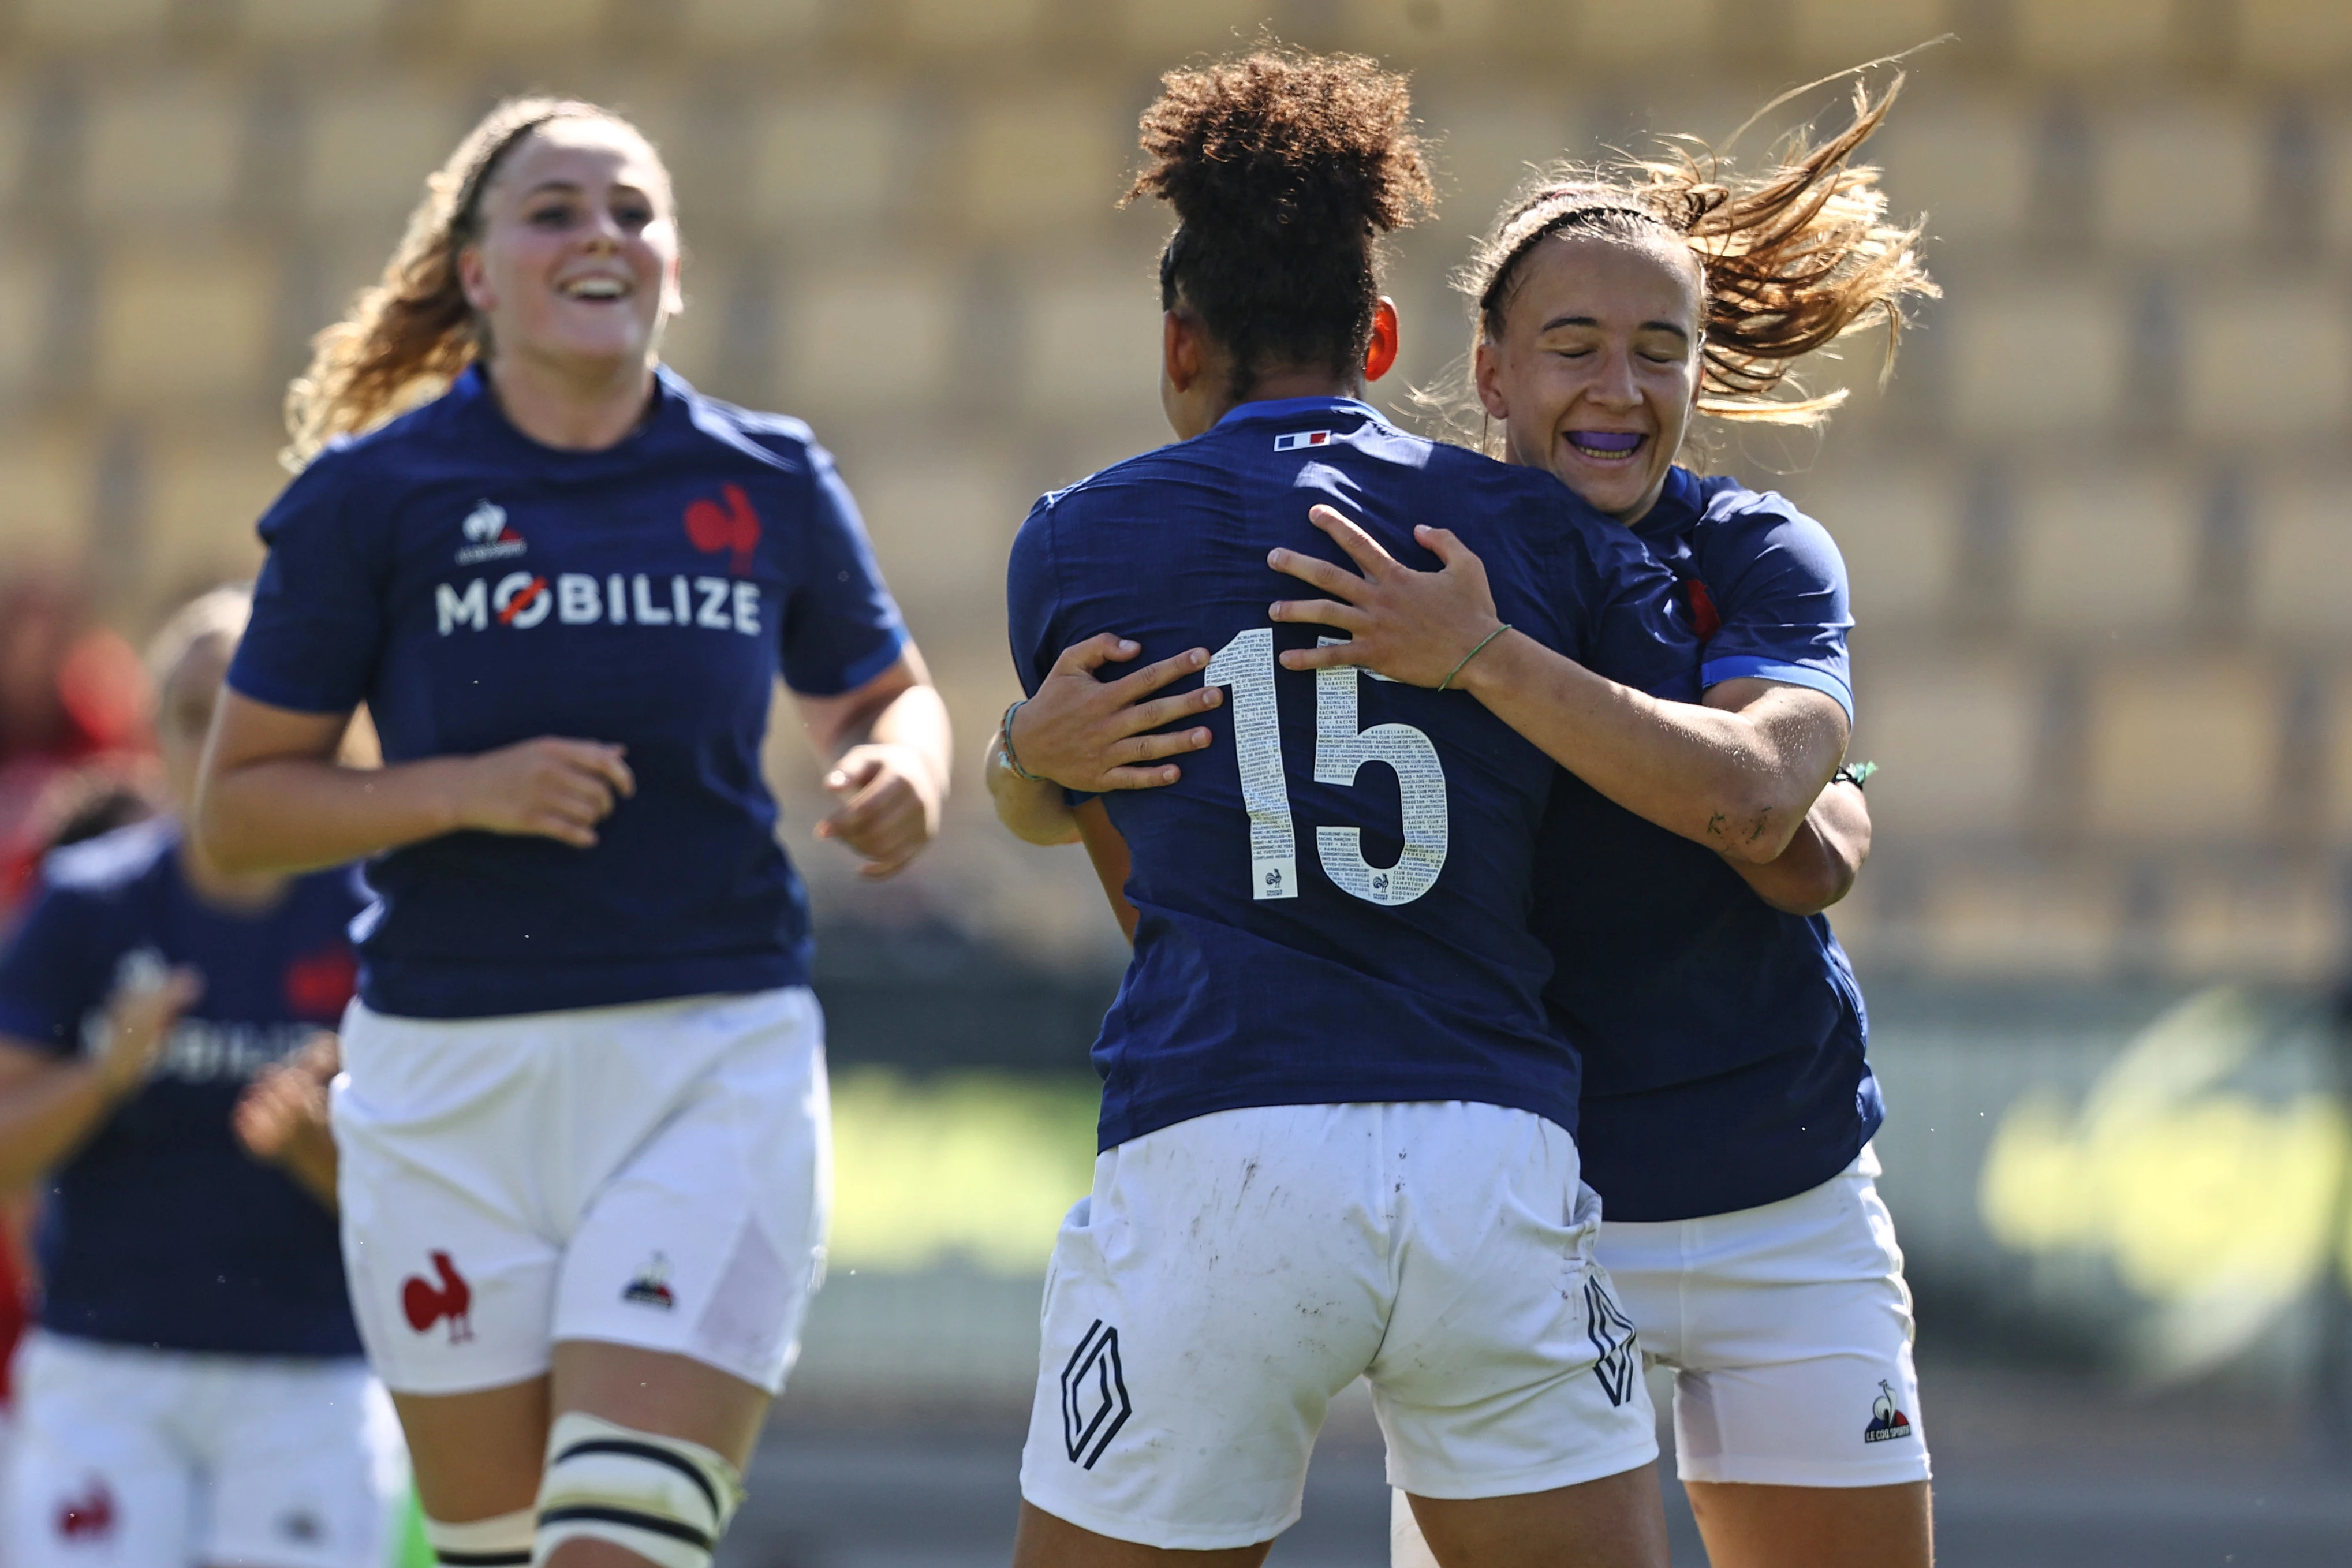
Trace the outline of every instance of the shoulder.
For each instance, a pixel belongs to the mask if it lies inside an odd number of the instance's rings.
[[[1127,491],[1187,475],[1196,478],[1219,469],[1212,445],[1216,433],[1172,443],[1128,458],[1040,498],[1031,514],[1079,518],[1107,509],[1123,509],[1132,504]]]
[[[681,381],[668,378],[681,397],[688,426],[696,439],[761,468],[785,474],[809,476],[832,466],[832,459],[805,422],[785,415],[747,409],[699,394]]]
[[[1815,577],[1825,586],[1843,586],[1846,574],[1841,552],[1827,528],[1778,491],[1755,489],[1727,475],[1699,480],[1703,504],[1699,547],[1709,554],[1723,553],[1743,566],[1770,555],[1780,568]]]
[[[100,900],[131,887],[159,872],[168,853],[179,839],[178,826],[167,818],[153,818],[50,852],[41,865],[42,882],[53,892],[68,899]]]

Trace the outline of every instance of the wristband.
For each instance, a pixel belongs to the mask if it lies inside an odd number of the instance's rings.
[[[1511,628],[1510,624],[1502,623],[1465,654],[1434,689],[1441,691],[1448,689],[1452,681],[1470,661],[1490,643]]]
[[[1832,775],[1832,783],[1850,783],[1859,789],[1864,789],[1869,777],[1877,771],[1878,765],[1869,761],[1858,763],[1843,764]]]
[[[1015,712],[1029,700],[1025,698],[1013,701],[1005,710],[1000,723],[1000,752],[1008,769],[1016,778],[1025,783],[1047,782],[1028,772],[1019,761],[1013,739],[1013,723]]]

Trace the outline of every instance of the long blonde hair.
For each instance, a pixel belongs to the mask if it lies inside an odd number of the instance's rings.
[[[1526,259],[1549,237],[1567,235],[1678,248],[1695,262],[1702,282],[1700,412],[1729,419],[1798,425],[1818,425],[1846,397],[1843,388],[1814,397],[1776,398],[1795,361],[1853,331],[1883,323],[1890,372],[1908,296],[1940,294],[1916,253],[1920,228],[1889,223],[1875,166],[1851,163],[1853,154],[1884,121],[1903,83],[1899,75],[1876,102],[1857,84],[1853,125],[1818,148],[1801,132],[1782,142],[1765,173],[1743,179],[1694,141],[1676,138],[1673,156],[1594,168],[1559,165],[1538,177],[1510,201],[1453,284],[1474,303],[1473,353],[1457,384],[1414,395],[1457,435],[1489,451],[1500,441],[1486,422],[1475,385],[1475,348],[1500,342]]]
[[[486,341],[463,290],[457,257],[479,237],[481,197],[505,156],[528,134],[555,121],[602,120],[643,136],[623,115],[583,100],[535,97],[501,100],[468,132],[441,168],[427,178],[426,189],[379,282],[361,291],[345,318],[313,337],[311,363],[289,385],[284,411],[290,441],[280,460],[299,472],[331,438],[365,431],[438,395],[482,353]]]

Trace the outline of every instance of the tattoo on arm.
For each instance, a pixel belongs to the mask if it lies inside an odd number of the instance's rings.
[[[1713,813],[1706,831],[1711,836],[1722,837],[1723,826],[1727,819],[1726,815],[1720,812]]]
[[[1748,842],[1753,843],[1762,837],[1767,829],[1770,807],[1767,807],[1759,813],[1756,825],[1748,838]]]

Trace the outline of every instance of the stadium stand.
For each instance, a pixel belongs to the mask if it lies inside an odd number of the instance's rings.
[[[677,173],[691,251],[672,359],[713,393],[805,416],[843,461],[967,736],[985,732],[1008,696],[996,574],[1026,500],[1160,437],[1151,378],[1158,215],[1113,205],[1133,161],[1131,119],[1169,64],[1253,36],[1263,19],[1307,45],[1375,47],[1412,69],[1445,184],[1441,217],[1394,246],[1406,356],[1381,399],[1437,380],[1467,335],[1444,277],[1527,165],[1670,129],[1719,138],[1787,82],[1953,29],[1960,40],[1923,54],[1878,150],[1895,206],[1925,214],[1944,300],[1927,307],[1884,394],[1869,342],[1809,379],[1853,393],[1823,440],[1722,439],[1723,461],[1801,500],[1837,531],[1856,581],[1861,727],[1881,829],[1864,893],[1837,918],[1871,961],[1985,974],[2003,963],[2095,977],[2158,957],[2197,973],[2325,971],[2352,829],[2352,682],[2338,584],[2352,567],[2352,502],[2331,458],[2352,421],[2352,13],[2328,0],[2098,0],[1988,5],[1969,0],[1800,0],[1761,8],[1696,0],[1299,4],[903,0],[21,0],[0,14],[0,207],[16,233],[0,258],[0,556],[58,561],[81,544],[109,552],[108,614],[133,631],[192,583],[252,569],[251,510],[275,481],[275,409],[306,338],[382,259],[429,163],[498,91],[542,84],[619,101],[654,128]],[[888,896],[1032,942],[1047,923],[966,778],[926,892]]]

